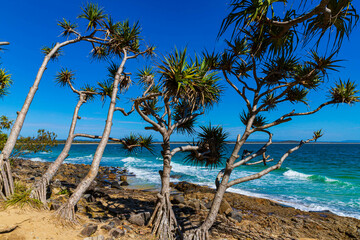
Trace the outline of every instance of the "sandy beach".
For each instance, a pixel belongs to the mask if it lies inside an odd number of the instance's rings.
[[[38,210],[28,207],[21,209],[15,206],[0,210],[1,229],[18,226],[9,233],[0,234],[0,239],[86,239],[81,233],[90,223],[96,225],[97,229],[90,237],[102,236],[107,237],[110,231],[104,226],[116,221],[115,228],[125,234],[113,239],[152,239],[149,228],[145,226],[147,216],[151,214],[155,203],[157,190],[148,186],[131,185],[131,178],[120,177],[130,175],[123,169],[102,167],[96,181],[83,197],[77,207],[77,213],[81,224],[70,227],[63,227],[54,216],[54,212],[67,197],[58,193],[63,189],[67,189],[71,192],[87,171],[89,165],[64,164],[54,179],[54,183],[51,186],[51,196],[49,200],[50,211],[44,210]],[[211,239],[356,239],[360,238],[360,220],[352,218],[338,216],[329,212],[307,212],[288,207],[271,200],[245,196],[229,192],[225,194],[225,198],[215,224],[211,230]],[[214,190],[209,188],[185,182],[181,182],[173,185],[172,197],[173,207],[181,226],[185,229],[189,229],[201,223],[205,218],[210,206]],[[41,173],[49,163],[37,162],[26,160],[17,160],[14,164],[14,174],[17,180],[30,185]],[[137,222],[133,220],[135,215],[144,216],[144,222]],[[123,184],[125,180],[129,185]]]

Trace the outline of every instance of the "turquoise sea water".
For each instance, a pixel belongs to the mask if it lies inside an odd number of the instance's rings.
[[[342,216],[348,216],[360,219],[360,144],[308,144],[288,157],[281,169],[274,171],[260,179],[240,184],[228,190],[250,196],[269,198],[300,209],[310,211],[321,211],[328,210]],[[113,144],[107,146],[102,161],[102,166],[126,167],[129,171],[135,174],[136,178],[132,179],[134,184],[141,184],[158,185],[160,181],[158,172],[162,167],[162,159],[160,153],[160,145],[155,145],[154,155],[146,151],[129,154],[124,151],[120,145]],[[195,167],[183,162],[184,153],[177,153],[173,159],[172,166],[173,182],[186,181],[214,187],[214,179],[221,168],[209,170],[203,167]],[[91,164],[92,158],[97,146],[96,144],[79,144],[72,147],[66,162]],[[39,153],[25,156],[36,161],[54,161],[64,145],[59,145],[50,153]],[[261,165],[245,166],[236,169],[232,174],[232,179],[252,174],[265,168]],[[274,144],[268,149],[268,153],[277,160],[290,148],[295,145],[289,144]],[[249,150],[257,150],[263,144],[248,144],[243,147]],[[230,144],[227,146],[229,156],[234,145]],[[171,147],[178,147],[176,143]]]

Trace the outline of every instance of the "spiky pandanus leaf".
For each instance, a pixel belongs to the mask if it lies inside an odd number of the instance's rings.
[[[262,99],[262,104],[266,104],[265,108],[263,109],[266,109],[268,111],[274,110],[276,107],[275,99],[275,95],[274,93],[270,93],[266,95],[264,99]]]
[[[82,18],[87,20],[89,21],[86,30],[92,29],[96,29],[97,26],[102,24],[106,18],[107,16],[104,11],[104,9],[97,4],[93,3],[88,3],[82,8],[81,8],[83,12],[78,17],[78,18]]]
[[[249,78],[250,76],[249,72],[253,70],[253,65],[249,63],[244,60],[242,60],[234,66],[233,70],[235,74],[242,78]]]
[[[107,97],[111,98],[112,93],[113,89],[113,80],[107,79],[109,80],[102,81],[104,82],[99,82],[98,84],[97,93],[98,91],[102,102],[105,103]],[[117,99],[119,99],[119,95],[117,95]]]
[[[175,105],[174,109],[173,118],[174,122],[178,122],[183,119],[190,117],[192,113],[192,110],[190,106],[185,102],[179,102],[181,103]],[[185,134],[183,133],[193,134],[195,131],[194,127],[196,120],[196,118],[191,118],[193,119],[189,119],[183,123],[178,126],[176,130],[178,133]]]
[[[108,58],[109,52],[108,54],[108,49],[107,47],[102,45],[103,46],[94,46],[90,53],[91,54],[91,58],[95,60],[106,60]]]
[[[236,56],[238,56],[245,55],[249,53],[249,50],[246,38],[242,38],[238,37],[231,41],[225,40],[225,41],[230,48],[232,53]]]
[[[334,64],[343,60],[336,59],[333,59],[336,52],[335,52],[331,54],[327,57],[323,56],[319,56],[317,52],[313,50],[311,52],[311,61],[306,62],[315,69],[322,72],[325,75],[328,69],[329,70],[336,71],[338,72],[339,65],[336,65]]]
[[[0,69],[0,97],[4,96],[8,93],[7,90],[12,83],[11,76],[5,69]]]
[[[146,137],[144,136],[132,134],[130,134],[130,135],[123,138],[122,147],[127,151],[130,153],[132,152],[136,152],[138,149],[142,149],[144,148],[153,153],[153,146],[152,148],[153,140],[153,136],[151,135]]]
[[[228,51],[224,51],[221,56],[219,64],[219,68],[224,71],[229,72],[231,72],[232,69],[234,64],[238,63],[237,62],[234,54]]]
[[[287,54],[292,52],[296,47],[295,43],[299,42],[298,34],[295,28],[285,28],[281,26],[269,25],[262,25],[261,27],[264,38],[262,39],[267,43],[269,55],[274,56],[281,54]],[[271,17],[273,21],[278,21],[283,22],[290,21],[297,17],[295,10],[287,10],[282,18],[273,14]]]
[[[337,82],[333,88],[332,86],[329,92],[330,92],[330,96],[332,100],[336,103],[342,103],[353,104],[360,101],[360,96],[358,96],[359,90],[356,90],[357,85],[349,80],[345,82],[340,79],[338,83]]]
[[[137,74],[137,78],[138,78],[140,83],[145,85],[147,86],[151,84],[154,81],[155,73],[152,67],[145,66],[142,70],[139,70]]]
[[[307,42],[317,37],[316,45],[319,45],[320,41],[325,34],[329,31],[335,31],[336,33],[334,39],[334,49],[337,45],[338,49],[340,47],[345,36],[348,38],[359,18],[357,14],[356,10],[351,3],[351,0],[330,0],[326,7],[331,11],[331,16],[329,19],[328,15],[322,14],[317,15],[309,20],[306,26],[305,35],[307,39]]]
[[[78,26],[77,24],[73,23],[72,23],[64,18],[63,19],[62,21],[58,21],[58,27],[59,25],[62,29],[63,27],[63,31],[61,35],[66,37],[71,35],[75,31]]]
[[[210,51],[206,50],[202,52],[202,56],[206,63],[209,68],[209,70],[216,70],[220,68],[220,63],[221,55],[218,53],[212,52],[208,52]]]
[[[266,75],[263,81],[269,86],[280,84],[281,79],[282,80],[286,80],[291,77],[291,76],[295,70],[298,66],[298,58],[292,55],[280,55],[265,63],[264,67],[262,72]]]
[[[221,88],[217,83],[218,79],[216,72],[209,72],[209,67],[205,60],[200,61],[196,60],[187,62],[186,49],[182,51],[175,50],[175,52],[164,59],[158,67],[161,75],[161,83],[166,97],[183,100],[194,109],[204,106],[210,106],[216,103],[219,99]]]
[[[51,47],[45,46],[41,48],[41,50],[44,55],[48,55],[52,50],[54,48],[55,44],[52,44]],[[62,52],[59,48],[51,57],[51,61],[52,59],[53,61],[58,59],[62,54]]]
[[[204,166],[211,169],[221,165],[226,156],[226,138],[228,137],[228,133],[224,131],[221,126],[216,126],[214,127],[210,125],[208,126],[202,126],[200,127],[202,131],[198,134],[199,141],[195,145],[199,146],[199,150],[195,152],[191,152],[185,157],[185,161],[190,163],[196,165]]]
[[[251,24],[261,22],[268,13],[269,9],[272,9],[272,4],[277,2],[281,2],[285,3],[285,0],[264,0],[266,1],[258,0],[234,0],[231,4],[231,13],[223,20],[219,34],[220,35],[224,33],[230,25],[234,25],[234,29],[233,34],[234,35],[236,29],[241,29]]]
[[[153,136],[151,135],[146,137],[144,136],[139,135],[138,138],[138,142],[140,146],[141,149],[144,148],[146,149],[152,153],[153,153]]]
[[[159,100],[156,98],[149,100],[144,102],[141,106],[141,111],[146,115],[151,115],[153,113],[158,113],[162,108],[159,106],[158,105]]]
[[[66,68],[62,68],[57,74],[55,78],[55,81],[59,86],[64,87],[69,85],[69,83],[73,84],[75,79],[75,75],[74,72]]]
[[[91,101],[95,100],[95,97],[97,93],[96,88],[88,84],[85,84],[81,89],[81,91],[85,91],[89,93],[86,94],[86,101]]]
[[[315,131],[314,130],[313,137],[315,141],[316,141],[325,134],[323,133],[322,129],[319,130]]]
[[[128,20],[124,20],[126,21],[116,23],[113,28],[109,35],[110,41],[108,47],[109,53],[117,55],[122,55],[124,50],[122,49],[127,48],[134,52],[138,52],[139,51],[140,41],[142,40],[140,36],[141,30],[141,28],[138,22],[134,23],[131,27]]]
[[[321,75],[319,70],[314,69],[312,65],[307,64],[301,65],[299,64],[296,68],[294,72],[293,79],[299,84],[304,87],[308,89],[315,89],[323,82],[323,78]]]
[[[0,132],[1,134],[1,130],[8,130],[10,129],[12,124],[13,124],[13,120],[10,121],[7,116],[3,115],[1,116],[0,117]]]
[[[107,76],[109,81],[113,81],[116,76],[119,66],[119,64],[115,63],[116,62],[111,61],[109,66],[107,67],[108,73],[108,75]],[[131,78],[129,76],[123,75],[122,79],[120,82],[119,88],[120,92],[124,92],[127,91],[130,86],[131,86],[132,82]]]
[[[307,101],[306,97],[309,92],[310,91],[302,87],[294,87],[290,89],[289,89],[286,94],[287,100],[289,100],[291,103],[296,102],[301,102],[307,105]]]
[[[130,135],[123,138],[122,137],[123,142],[122,147],[128,151],[131,152],[135,151],[137,149],[134,147],[130,147],[133,146],[138,145],[138,137],[134,134],[130,134]]]
[[[252,126],[253,128],[260,127],[266,124],[267,122],[265,117],[261,115],[256,115],[256,116],[252,124]],[[240,119],[242,123],[246,126],[247,125],[249,121],[251,116],[250,113],[243,111],[242,115],[241,113],[240,115]]]

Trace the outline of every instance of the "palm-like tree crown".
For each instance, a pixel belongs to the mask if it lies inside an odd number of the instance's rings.
[[[196,145],[200,147],[197,152],[190,152],[185,159],[186,162],[189,162],[195,165],[203,165],[211,169],[216,167],[220,165],[225,158],[226,146],[226,138],[228,137],[228,133],[225,132],[221,126],[216,126],[214,127],[210,125],[208,126],[201,126],[201,131],[198,135],[199,140]]]
[[[344,82],[346,81],[339,80],[339,82],[335,84],[335,87],[332,87],[329,92],[330,92],[330,96],[332,100],[336,103],[342,103],[353,104],[360,101],[360,96],[358,96],[359,90],[356,90],[356,85],[352,82],[348,81]]]
[[[188,103],[193,109],[197,106],[210,106],[219,101],[221,91],[221,87],[217,83],[219,79],[215,72],[211,72],[206,60],[198,61],[187,61],[186,52],[186,48],[183,52],[176,49],[174,53],[164,58],[158,67],[161,78],[162,85],[166,96],[170,98],[181,99],[188,102]]]
[[[66,68],[62,68],[57,74],[55,78],[55,81],[59,86],[64,87],[69,85],[69,83],[72,85],[75,79],[74,75],[75,76],[74,72]]]
[[[7,94],[7,90],[10,85],[12,84],[11,75],[4,69],[0,69],[0,97],[5,96]]]

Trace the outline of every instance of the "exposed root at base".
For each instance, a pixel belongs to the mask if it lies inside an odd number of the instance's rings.
[[[46,189],[48,184],[46,180],[47,179],[42,178],[37,182],[35,183],[31,191],[30,196],[31,198],[36,199],[42,202],[45,207],[46,208],[47,208],[46,193]]]
[[[168,192],[165,196],[158,194],[158,201],[156,205],[155,209],[147,226],[152,226],[152,233],[161,240],[169,240],[182,239],[182,233],[176,220],[170,201]]]
[[[208,240],[210,239],[208,231],[201,228],[194,230],[189,232],[184,235],[184,240]]]
[[[66,203],[60,207],[54,214],[55,214],[55,216],[59,218],[61,223],[66,226],[72,226],[80,224],[80,223],[78,220],[77,216],[76,216],[74,207],[68,203]]]

